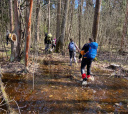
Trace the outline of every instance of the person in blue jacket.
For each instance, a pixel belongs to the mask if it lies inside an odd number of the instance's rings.
[[[77,45],[75,44],[77,43],[74,43],[72,38],[71,37],[70,42],[68,46],[70,58],[70,65],[68,66],[72,66],[72,58],[74,58],[74,61],[77,65],[76,54],[76,48],[79,52],[79,49]]]
[[[96,56],[97,55],[98,43],[94,42],[93,41],[90,37],[89,39],[89,43],[85,44],[83,47],[81,52],[80,53],[79,59],[81,59],[82,57],[81,68],[82,79],[83,79],[82,85],[86,85],[87,83],[87,79],[91,78],[90,75],[90,71],[91,73],[90,68],[91,68],[91,64],[93,60]],[[85,67],[87,64],[87,76],[85,72]]]

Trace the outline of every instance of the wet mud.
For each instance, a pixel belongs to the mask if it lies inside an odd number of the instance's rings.
[[[65,60],[65,62],[61,62],[61,60],[56,59],[49,60],[51,59],[47,59],[40,63],[40,66],[34,76],[34,91],[33,88],[33,75],[29,74],[25,75],[3,74],[3,78],[2,79],[4,83],[5,86],[6,84],[6,91],[10,99],[15,99],[17,102],[20,108],[22,114],[69,114],[67,113],[79,114],[83,113],[84,114],[95,114],[106,113],[110,114],[117,113],[127,114],[128,112],[128,80],[124,78],[119,78],[108,76],[103,76],[104,72],[104,71],[99,70],[100,75],[96,75],[95,73],[95,69],[93,67],[92,70],[93,74],[95,74],[95,77],[94,75],[95,80],[91,82],[92,81],[88,82],[88,86],[84,87],[82,87],[81,82],[80,67],[80,63],[79,65],[73,65],[72,67],[68,66],[68,59]],[[17,105],[13,102],[11,102],[12,107],[18,112]],[[96,72],[98,72],[97,69]]]

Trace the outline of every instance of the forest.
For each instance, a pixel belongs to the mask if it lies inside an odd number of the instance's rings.
[[[128,114],[128,34],[128,0],[0,0],[0,114],[74,114],[124,114]]]

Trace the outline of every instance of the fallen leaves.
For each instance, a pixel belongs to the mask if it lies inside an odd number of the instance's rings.
[[[53,95],[49,95],[50,98],[54,96]]]

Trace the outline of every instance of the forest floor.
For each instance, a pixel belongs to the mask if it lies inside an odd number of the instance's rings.
[[[102,113],[108,113],[112,114],[121,112],[122,113],[128,113],[128,75],[123,72],[119,69],[115,70],[108,68],[109,63],[101,61],[97,61],[92,63],[92,76],[94,77],[94,81],[90,81],[86,87],[81,86],[80,62],[77,66],[74,62],[72,66],[69,66],[69,56],[63,56],[59,54],[54,53],[49,55],[40,54],[35,63],[31,57],[29,67],[30,73],[25,74],[23,71],[24,65],[18,62],[13,63],[5,61],[0,61],[3,74],[2,80],[6,86],[6,91],[8,95],[10,100],[15,99],[20,107],[21,114],[42,114],[47,113],[54,114],[69,113],[78,114],[83,113],[87,114]],[[18,108],[15,102],[11,102],[11,106],[18,112]],[[125,75],[118,75],[119,72]],[[4,113],[1,110],[0,112]]]

